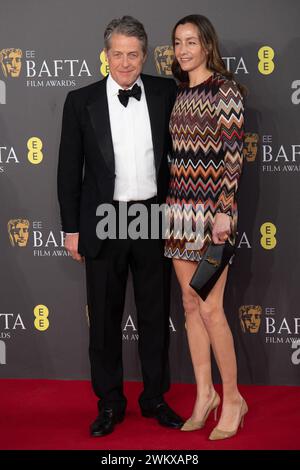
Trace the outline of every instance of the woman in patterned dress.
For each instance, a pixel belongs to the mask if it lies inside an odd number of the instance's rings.
[[[181,430],[188,431],[202,428],[211,410],[216,412],[221,400],[212,383],[210,350],[211,346],[222,378],[223,392],[222,411],[217,425],[208,438],[212,440],[228,438],[236,434],[248,409],[246,404],[237,387],[237,367],[232,335],[223,310],[223,297],[228,271],[228,265],[204,302],[188,284],[209,243],[223,244],[227,239],[234,243],[237,218],[236,194],[242,167],[243,125],[243,87],[235,83],[232,73],[227,71],[219,51],[218,40],[213,26],[206,17],[199,15],[190,15],[178,21],[173,30],[173,43],[175,54],[173,65],[173,73],[180,83],[170,122],[173,150],[171,166],[171,178],[167,202],[171,216],[169,231],[165,246],[165,256],[172,258],[176,274],[181,288],[189,346],[197,385],[197,396],[191,416]],[[199,221],[203,223],[204,229],[199,236]],[[182,228],[182,222],[190,221]]]

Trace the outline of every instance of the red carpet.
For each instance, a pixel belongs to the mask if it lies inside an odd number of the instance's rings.
[[[110,435],[103,438],[90,438],[88,432],[89,423],[96,417],[96,401],[88,381],[28,380],[9,380],[1,379],[0,384],[1,421],[0,432],[0,450],[25,449],[86,449],[107,450],[124,449],[186,450],[205,449],[209,450],[250,449],[300,449],[300,435],[299,431],[300,415],[300,387],[276,386],[241,386],[241,390],[249,405],[249,412],[245,419],[245,426],[235,437],[224,441],[210,442],[207,437],[214,425],[211,415],[204,429],[189,433],[166,429],[159,426],[155,420],[141,417],[137,402],[141,387],[141,383],[131,382],[126,383],[125,392],[128,399],[128,407],[125,421]],[[168,403],[185,418],[189,417],[194,399],[195,386],[186,384],[174,384],[167,396]]]

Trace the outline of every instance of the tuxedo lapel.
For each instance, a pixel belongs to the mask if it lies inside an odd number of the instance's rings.
[[[165,127],[165,101],[160,93],[160,90],[154,85],[150,77],[142,74],[141,76],[144,86],[147,104],[149,113],[152,136],[155,163],[156,171],[156,175],[158,175],[161,159],[163,151],[164,135]]]
[[[87,106],[100,151],[104,159],[109,170],[114,174],[115,170],[114,154],[111,130],[109,116],[109,112],[106,88],[106,79],[99,82],[99,87]]]

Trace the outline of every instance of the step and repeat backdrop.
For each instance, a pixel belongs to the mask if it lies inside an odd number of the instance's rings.
[[[225,309],[234,335],[241,383],[300,385],[300,311],[299,298],[300,258],[299,254],[300,226],[299,184],[300,180],[300,135],[299,131],[300,89],[300,46],[299,33],[300,5],[297,0],[226,0],[192,0],[165,2],[141,0],[86,0],[44,1],[1,0],[0,31],[0,180],[1,194],[0,217],[0,378],[89,379],[88,336],[84,266],[73,261],[64,250],[56,192],[56,174],[63,102],[69,91],[102,79],[109,72],[103,53],[103,34],[106,24],[113,18],[131,14],[143,22],[148,33],[150,47],[144,73],[170,77],[173,54],[170,37],[172,28],[179,18],[192,13],[204,14],[212,21],[220,37],[222,55],[226,65],[249,90],[246,106],[246,120],[243,175],[240,181],[238,247],[236,259],[230,271],[225,298]],[[188,349],[180,291],[173,275],[170,323],[170,359],[173,381],[190,382],[194,381]],[[140,369],[137,349],[138,331],[131,279],[129,279],[122,329],[123,337],[125,378],[132,380],[140,379]],[[219,378],[215,367],[215,381]]]

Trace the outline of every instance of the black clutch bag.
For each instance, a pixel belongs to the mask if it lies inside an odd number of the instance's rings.
[[[235,245],[232,245],[228,240],[223,244],[217,244],[211,243],[205,253],[198,265],[194,274],[190,282],[190,286],[194,289],[201,298],[205,301],[207,297],[221,275],[227,264],[231,264],[235,253]]]

